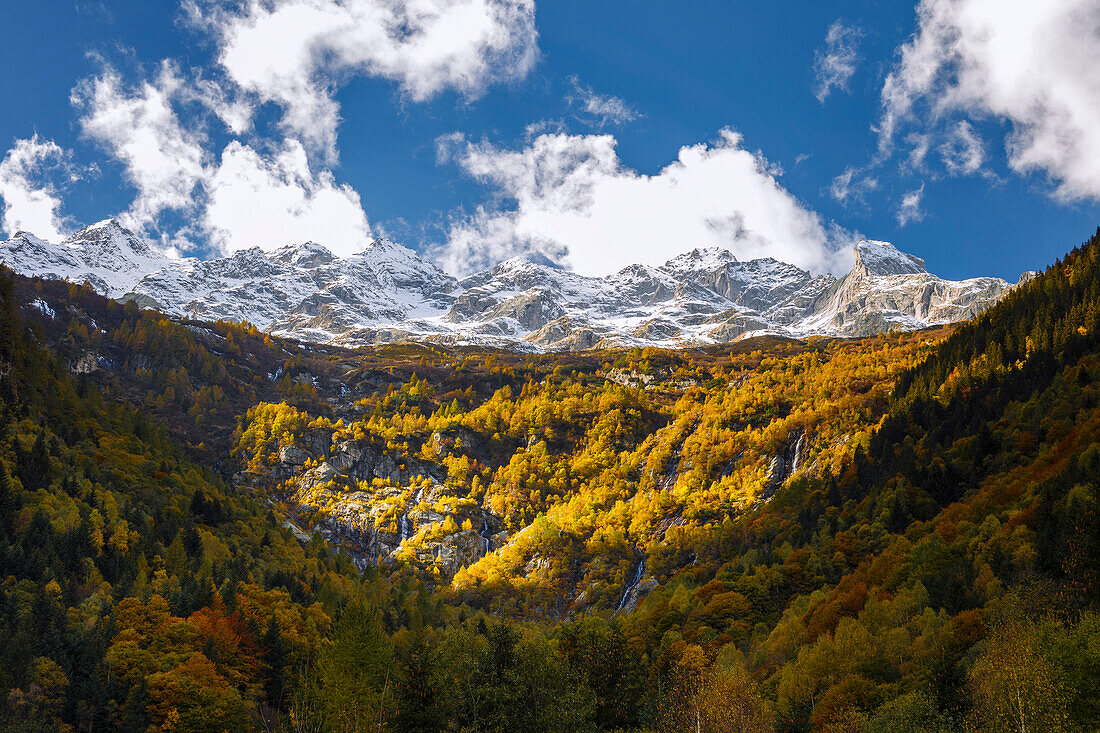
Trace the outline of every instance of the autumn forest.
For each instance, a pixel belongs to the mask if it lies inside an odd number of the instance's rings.
[[[702,350],[623,349],[547,355],[412,343],[350,350],[275,338],[247,324],[179,321],[78,285],[2,274],[0,288],[0,731],[837,731],[1093,731],[1100,725],[1100,231],[979,317],[957,326],[855,339],[758,337]]]

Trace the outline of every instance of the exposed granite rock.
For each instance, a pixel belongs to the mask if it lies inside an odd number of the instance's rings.
[[[634,611],[640,602],[652,592],[659,584],[653,577],[648,577],[641,580],[628,591],[620,607],[619,612],[628,614]]]

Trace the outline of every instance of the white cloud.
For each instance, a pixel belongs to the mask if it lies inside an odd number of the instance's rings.
[[[910,147],[909,153],[906,157],[904,164],[913,170],[918,171],[923,171],[927,169],[925,163],[932,144],[931,135],[927,134],[913,133],[906,137],[906,142]]]
[[[917,189],[911,190],[903,195],[901,203],[897,212],[897,221],[899,226],[903,227],[912,222],[918,222],[924,219],[925,214],[922,208],[922,204],[924,189],[924,183]]]
[[[577,76],[572,76],[568,79],[571,89],[565,100],[579,111],[581,120],[602,128],[611,125],[616,126],[635,120],[640,116],[636,109],[619,97],[600,94],[590,87],[581,83]]]
[[[877,178],[866,176],[864,171],[853,166],[848,166],[845,171],[834,178],[830,185],[830,194],[836,201],[846,204],[851,202],[860,203],[866,203],[865,195],[877,189],[878,185]]]
[[[984,118],[991,115],[1009,122],[1012,129],[1005,142],[1009,164],[1017,173],[1044,172],[1056,183],[1055,195],[1064,200],[1100,199],[1100,4],[1090,0],[923,0],[917,8],[919,27],[914,37],[902,47],[897,68],[887,76],[882,93],[883,113],[878,126],[882,154],[888,153],[898,132],[907,125],[925,128],[940,126],[950,131],[959,117]]]
[[[985,158],[984,146],[981,139],[968,120],[959,120],[949,133],[948,138],[940,147],[940,153],[947,171],[951,175],[968,175],[978,172],[981,168]]]
[[[101,145],[122,168],[124,178],[136,191],[128,210],[117,215],[124,224],[170,249],[198,251],[231,251],[256,245],[269,249],[312,238],[345,255],[370,243],[371,230],[357,192],[337,181],[328,166],[336,162],[339,106],[334,97],[337,86],[357,74],[393,80],[409,100],[424,101],[448,89],[474,99],[492,83],[523,78],[538,59],[534,0],[182,0],[187,23],[210,34],[215,46],[215,67],[184,71],[170,58],[132,85],[111,65],[77,85],[71,96],[83,135]],[[61,205],[51,188],[31,189],[14,159],[9,165],[5,207],[10,220],[48,221]],[[259,108],[269,102],[281,108],[282,126],[273,139],[253,127]],[[230,140],[215,147],[207,130],[217,118]]]
[[[229,252],[257,245],[269,250],[295,242],[315,240],[344,255],[363,248],[370,240],[370,229],[357,194],[345,185],[338,185],[328,169],[313,173],[302,142],[292,138],[260,149],[235,140],[228,144],[217,159],[209,149],[202,110],[191,109],[187,125],[181,119],[181,107],[200,105],[223,120],[231,132],[249,129],[247,115],[242,115],[239,101],[208,79],[184,80],[172,63],[164,62],[155,78],[127,88],[116,71],[108,67],[99,75],[79,84],[72,99],[84,112],[80,123],[85,134],[105,147],[110,155],[122,164],[126,179],[137,189],[133,204],[119,217],[125,225],[174,249],[192,249],[194,239],[204,239],[212,251]],[[190,222],[179,230],[165,229],[160,216],[166,211],[178,213]]]
[[[486,142],[472,143],[459,134],[440,140],[441,157],[453,159],[469,175],[493,187],[507,207],[482,208],[453,224],[448,241],[438,254],[449,270],[465,273],[513,255],[540,253],[566,260],[578,273],[605,274],[635,262],[656,265],[692,247],[715,245],[726,247],[741,259],[768,256],[814,270],[841,269],[847,253],[842,234],[828,229],[817,216],[778,183],[776,170],[759,155],[743,149],[739,133],[724,129],[716,143],[682,147],[677,160],[655,175],[643,175],[623,166],[617,155],[615,138],[609,135],[542,134],[520,150],[504,150]]]
[[[77,86],[72,95],[73,104],[84,111],[79,123],[84,134],[104,147],[112,157],[123,165],[126,179],[136,188],[136,196],[129,210],[121,217],[126,225],[144,232],[155,227],[158,217],[166,210],[189,211],[193,209],[195,188],[207,174],[208,156],[204,150],[205,136],[193,126],[183,126],[172,102],[186,87],[174,65],[164,62],[155,78],[128,89],[115,69],[107,67],[99,75],[86,80]]]
[[[315,176],[311,172],[303,145],[293,140],[275,155],[264,157],[250,147],[237,142],[230,143],[222,153],[220,165],[205,184],[208,198],[202,217],[202,226],[214,244],[227,252],[258,246],[269,249],[291,243],[314,241],[321,243],[337,254],[346,255],[362,249],[370,242],[370,229],[358,195],[349,186],[336,184],[331,173],[326,170]]]
[[[815,95],[819,102],[823,103],[834,88],[846,91],[860,61],[859,46],[863,33],[858,27],[846,25],[843,21],[837,20],[829,28],[826,35],[825,46],[815,52],[814,70],[815,74]]]
[[[250,0],[232,4],[215,0],[190,0],[184,4],[193,24],[211,32],[219,48],[219,63],[229,79],[260,102],[273,102],[284,108],[283,126],[331,163],[337,158],[336,133],[340,121],[339,106],[333,96],[335,87],[350,74],[362,74],[396,81],[407,97],[422,102],[449,88],[469,97],[479,96],[490,83],[521,78],[533,67],[538,57],[534,0]]]
[[[71,168],[68,163],[68,154],[53,141],[40,140],[36,134],[31,139],[18,139],[0,162],[0,197],[3,203],[2,228],[9,236],[20,230],[28,231],[46,240],[55,242],[63,240],[65,227],[60,215],[61,201],[58,192],[53,185],[38,180],[42,171],[59,168],[72,175]]]
[[[252,128],[253,105],[251,101],[234,92],[231,88],[227,90],[226,85],[198,75],[189,84],[181,85],[178,91],[178,96],[181,101],[204,109],[214,114],[233,135],[240,136],[249,132]]]

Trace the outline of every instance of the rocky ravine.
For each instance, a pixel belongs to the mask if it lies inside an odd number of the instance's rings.
[[[210,261],[167,258],[112,220],[93,224],[57,245],[23,232],[0,244],[0,261],[18,273],[86,282],[104,294],[193,319],[246,321],[271,332],[307,340],[356,345],[412,340],[533,350],[580,350],[598,347],[646,345],[678,347],[730,342],[751,334],[864,336],[891,329],[914,329],[966,319],[988,307],[1014,286],[991,276],[950,282],[927,272],[923,261],[882,242],[862,241],[855,249],[855,267],[843,278],[812,274],[769,258],[741,262],[722,248],[695,249],[656,267],[634,265],[601,279],[581,276],[544,261],[513,259],[459,281],[406,248],[381,238],[357,254],[340,259],[319,244],[305,243],[267,253],[255,248]]]

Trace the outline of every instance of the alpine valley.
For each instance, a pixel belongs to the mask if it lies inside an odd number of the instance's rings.
[[[863,240],[854,249],[854,268],[840,280],[829,274],[816,275],[770,258],[742,262],[720,248],[693,249],[655,268],[636,264],[604,278],[583,277],[544,261],[514,259],[458,280],[403,246],[379,238],[362,252],[340,259],[317,243],[294,244],[269,254],[255,247],[215,260],[169,259],[110,219],[83,229],[58,245],[24,232],[0,244],[0,261],[20,274],[85,282],[104,295],[181,317],[251,323],[264,331],[305,340],[353,346],[405,341],[489,346],[530,351],[571,351],[628,346],[682,347],[724,343],[763,333],[800,337],[809,335],[862,336],[893,330],[913,330],[965,320],[983,311],[1011,289],[1012,284],[992,276],[950,282],[927,272],[923,260],[898,251],[890,243]]]
[[[844,731],[1097,730],[1100,716],[1100,233],[1016,287],[992,278],[946,283],[885,243],[861,242],[853,271],[836,282],[769,260],[741,263],[718,250],[692,251],[656,269],[633,266],[603,281],[581,278],[547,264],[512,261],[460,282],[384,240],[343,261],[314,244],[208,262],[167,260],[111,222],[55,246],[21,233],[2,246],[6,262],[30,276],[0,271],[0,640],[0,731]]]

